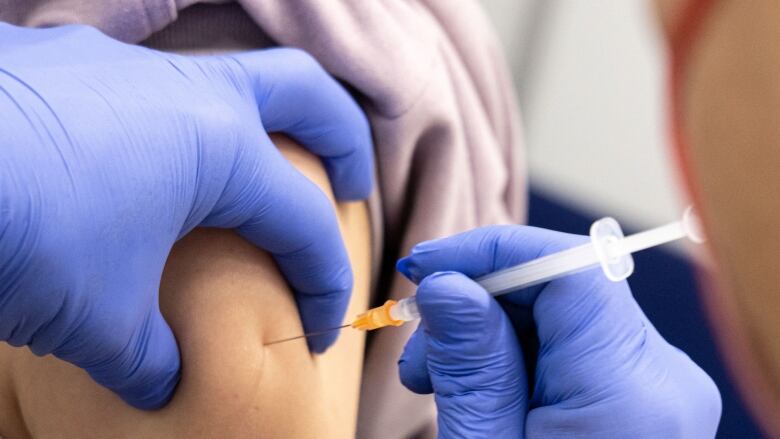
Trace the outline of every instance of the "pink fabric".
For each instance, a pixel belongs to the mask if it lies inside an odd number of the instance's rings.
[[[273,45],[297,46],[313,54],[326,69],[354,89],[371,122],[376,151],[379,192],[372,198],[375,248],[380,266],[375,303],[411,294],[414,287],[392,271],[395,260],[417,242],[488,224],[524,221],[527,188],[516,101],[501,49],[476,1],[427,0],[411,1],[389,0],[239,0],[242,10],[235,5],[187,7],[198,0],[0,0],[0,20],[31,26],[77,23],[90,24],[123,41],[145,43],[161,49],[197,52],[215,52]],[[398,383],[396,360],[413,325],[373,333],[369,340],[360,413],[358,437],[407,437],[429,426],[434,414],[430,398],[413,395]]]

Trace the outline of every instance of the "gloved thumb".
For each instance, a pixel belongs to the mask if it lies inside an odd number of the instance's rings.
[[[444,437],[522,437],[527,401],[527,381],[521,350],[510,322],[497,302],[480,286],[462,274],[451,272],[438,272],[424,278],[417,291],[417,303],[422,316],[423,333],[417,333],[411,343],[407,345],[401,363],[402,382],[422,382],[420,391],[427,386],[420,377],[424,372],[418,369],[425,365],[436,400],[440,435]],[[424,338],[425,349],[418,348]],[[424,353],[426,362],[419,358]]]
[[[127,403],[139,409],[152,410],[164,406],[171,398],[180,377],[180,356],[173,333],[161,314],[155,298],[155,303],[149,306],[146,312],[125,314],[108,312],[104,318],[86,319],[97,323],[88,323],[69,337],[70,342],[54,352],[56,356],[84,368],[95,381],[116,393]]]

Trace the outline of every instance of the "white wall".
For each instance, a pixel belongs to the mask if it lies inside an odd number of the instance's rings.
[[[652,8],[643,0],[482,0],[504,41],[517,84],[525,122],[531,179],[536,186],[579,206],[598,213],[610,214],[635,226],[648,226],[672,220],[682,211],[673,166],[668,147],[665,93],[665,72],[663,47],[655,25]]]

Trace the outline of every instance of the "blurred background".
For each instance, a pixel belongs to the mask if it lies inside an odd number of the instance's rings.
[[[532,190],[529,222],[534,225],[585,235],[592,221],[606,215],[615,216],[628,232],[659,225],[677,218],[686,204],[678,185],[677,174],[669,145],[667,113],[665,47],[655,21],[655,13],[649,0],[598,0],[585,2],[554,0],[482,0],[488,14],[493,21],[506,50],[522,110]],[[643,309],[667,340],[687,353],[716,381],[723,399],[723,415],[718,434],[719,438],[761,438],[759,431],[745,410],[718,356],[704,311],[698,300],[694,270],[681,246],[643,252],[636,256],[636,272],[630,279],[633,292]]]

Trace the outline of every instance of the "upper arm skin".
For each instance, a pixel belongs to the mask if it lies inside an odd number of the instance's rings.
[[[349,330],[344,331],[334,346],[323,355],[311,356],[304,339],[265,347],[263,343],[303,333],[293,296],[269,255],[247,243],[232,231],[199,228],[176,244],[166,265],[161,285],[161,309],[176,335],[182,357],[182,379],[170,404],[157,412],[144,412],[127,406],[111,392],[97,385],[80,369],[51,357],[37,358],[26,349],[1,348],[0,357],[10,356],[12,379],[27,429],[36,437],[354,437],[365,333]],[[355,284],[346,320],[367,308],[370,278],[370,242],[368,216],[364,203],[344,203],[336,206],[342,232],[353,267]],[[326,175],[318,159],[295,146],[287,138],[275,137],[274,141],[292,163],[332,198]]]

